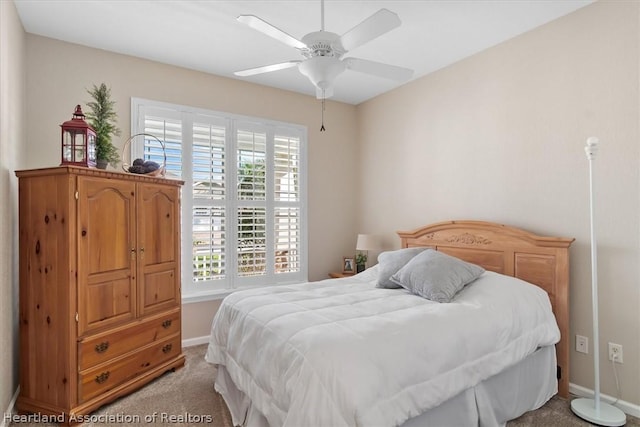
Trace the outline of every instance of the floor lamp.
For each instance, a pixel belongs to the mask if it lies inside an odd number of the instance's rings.
[[[597,259],[597,251],[596,238],[594,224],[594,202],[593,179],[593,168],[592,164],[598,149],[599,140],[595,137],[589,137],[585,149],[586,155],[589,162],[590,217],[591,239],[592,294],[593,326],[594,377],[594,399],[580,398],[571,401],[571,410],[579,417],[589,422],[603,426],[623,426],[626,422],[626,415],[619,409],[609,404],[600,401],[599,355],[598,316]]]

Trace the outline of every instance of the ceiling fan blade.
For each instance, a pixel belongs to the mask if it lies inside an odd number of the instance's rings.
[[[413,70],[405,68],[386,64],[363,59],[350,57],[351,58],[345,58],[343,61],[348,69],[381,77],[402,82],[409,80],[413,75]]]
[[[380,36],[402,24],[397,14],[386,9],[381,9],[341,36],[341,43],[345,50],[349,51]]]
[[[290,68],[298,65],[302,60],[294,60],[290,61],[281,63],[258,67],[234,72],[235,75],[243,77],[249,76]]]
[[[237,17],[238,21],[279,41],[292,47],[299,49],[303,49],[307,48],[306,44],[263,20],[253,15],[241,15]]]

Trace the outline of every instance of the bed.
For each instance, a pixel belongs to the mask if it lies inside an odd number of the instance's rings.
[[[375,266],[353,277],[236,292],[225,299],[214,318],[206,360],[217,367],[215,388],[225,399],[235,425],[256,426],[441,426],[502,425],[525,412],[540,407],[555,394],[568,397],[568,320],[569,246],[574,239],[538,236],[517,228],[483,221],[449,221],[429,225],[409,232],[398,232],[402,251],[424,254],[438,252],[482,268],[484,272],[454,294],[449,305],[423,298],[403,289],[378,288],[385,265]]]

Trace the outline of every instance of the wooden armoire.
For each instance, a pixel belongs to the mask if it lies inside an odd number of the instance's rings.
[[[182,181],[79,167],[64,166],[44,169],[16,171],[19,181],[19,287],[20,391],[17,403],[18,411],[61,416],[68,422],[91,412],[100,406],[136,389],[167,371],[182,366],[184,362],[181,346],[180,248],[180,191]]]

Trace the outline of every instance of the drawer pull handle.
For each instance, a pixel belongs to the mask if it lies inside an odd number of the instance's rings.
[[[172,344],[166,344],[166,345],[162,347],[162,352],[166,354],[166,353],[170,352],[172,348]]]
[[[111,372],[107,371],[102,373],[101,374],[96,376],[95,381],[99,384],[101,384],[108,380],[110,373]]]
[[[105,341],[100,343],[95,346],[95,351],[100,354],[100,353],[104,353],[109,347],[109,342],[107,341]]]
[[[172,320],[170,319],[166,319],[168,320],[163,321],[162,326],[163,328],[168,329],[172,324]]]

